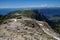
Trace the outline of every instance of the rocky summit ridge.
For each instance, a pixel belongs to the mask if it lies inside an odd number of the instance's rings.
[[[3,17],[2,18],[4,18],[3,22],[0,24],[0,40],[59,40],[60,39],[60,36],[59,36],[60,35],[54,32],[53,29],[51,29],[51,27],[48,24],[47,22],[41,20],[41,21],[39,21],[37,20],[38,18],[43,19],[42,17],[39,17],[40,15],[37,16],[36,14],[34,14],[34,12],[31,11],[24,11],[21,14],[20,11],[17,12],[12,12],[11,14],[8,15],[6,15]],[[39,13],[35,11],[35,13]],[[27,14],[24,13],[27,13]],[[30,14],[31,13],[31,14]],[[28,15],[27,14],[28,14]],[[32,17],[32,18],[31,18]],[[35,19],[36,18],[36,19]],[[2,20],[1,21],[2,21]]]

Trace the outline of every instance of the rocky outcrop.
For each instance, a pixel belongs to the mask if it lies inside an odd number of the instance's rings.
[[[49,25],[46,24],[46,22],[45,22],[46,20],[45,20],[45,16],[43,16],[40,11],[36,11],[36,10],[22,10],[22,11],[15,11],[15,12],[12,12],[2,17],[0,22],[2,23],[0,24],[0,40],[58,40],[56,38],[54,38],[54,36],[49,35],[50,34],[50,31],[51,31],[51,34],[53,34],[54,32],[52,33],[52,30],[49,30]],[[39,23],[42,23],[42,24]],[[42,25],[42,24],[44,24]],[[39,21],[38,20],[39,20]],[[50,28],[51,29],[51,28]],[[49,30],[49,31],[48,30]]]
[[[54,38],[48,35],[32,20],[34,19],[27,18],[23,18],[21,19],[9,19],[5,21],[4,22],[4,23],[0,25],[0,40],[56,40]]]

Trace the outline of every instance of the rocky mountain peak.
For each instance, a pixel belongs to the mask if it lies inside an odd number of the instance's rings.
[[[35,10],[23,10],[21,11],[15,11],[8,14],[2,17],[1,21],[2,23],[0,25],[0,40],[59,40],[60,38],[59,34],[56,33],[52,30],[54,29],[50,29],[52,28],[48,25],[48,23],[44,21],[44,19],[41,14],[38,13],[41,13]],[[2,21],[2,19],[3,19],[3,20]],[[39,20],[39,21],[38,22],[38,20]]]

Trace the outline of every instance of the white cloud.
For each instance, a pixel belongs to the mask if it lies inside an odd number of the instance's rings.
[[[48,7],[48,5],[46,4],[41,4],[40,7]]]

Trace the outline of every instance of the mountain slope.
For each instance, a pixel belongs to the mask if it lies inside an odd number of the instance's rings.
[[[59,40],[60,38],[59,34],[56,33],[52,30],[54,29],[50,29],[52,28],[47,24],[49,23],[46,23],[46,20],[44,15],[42,15],[40,11],[36,10],[22,10],[20,11],[15,11],[10,13],[6,15],[1,18],[0,31],[0,40]],[[39,21],[38,22],[38,20],[39,20]]]
[[[19,11],[14,11],[9,13],[3,17],[3,19],[7,19],[14,18],[18,18],[21,17],[19,18],[24,17],[33,18],[39,20],[44,20],[42,13],[41,14],[40,10],[17,10]]]
[[[3,40],[54,40],[56,39],[46,34],[34,21],[33,23],[33,19],[25,18],[21,18],[23,19],[9,19],[5,21],[1,26],[0,24],[0,33],[1,31],[0,35],[0,39]],[[3,39],[4,38],[6,39]]]

